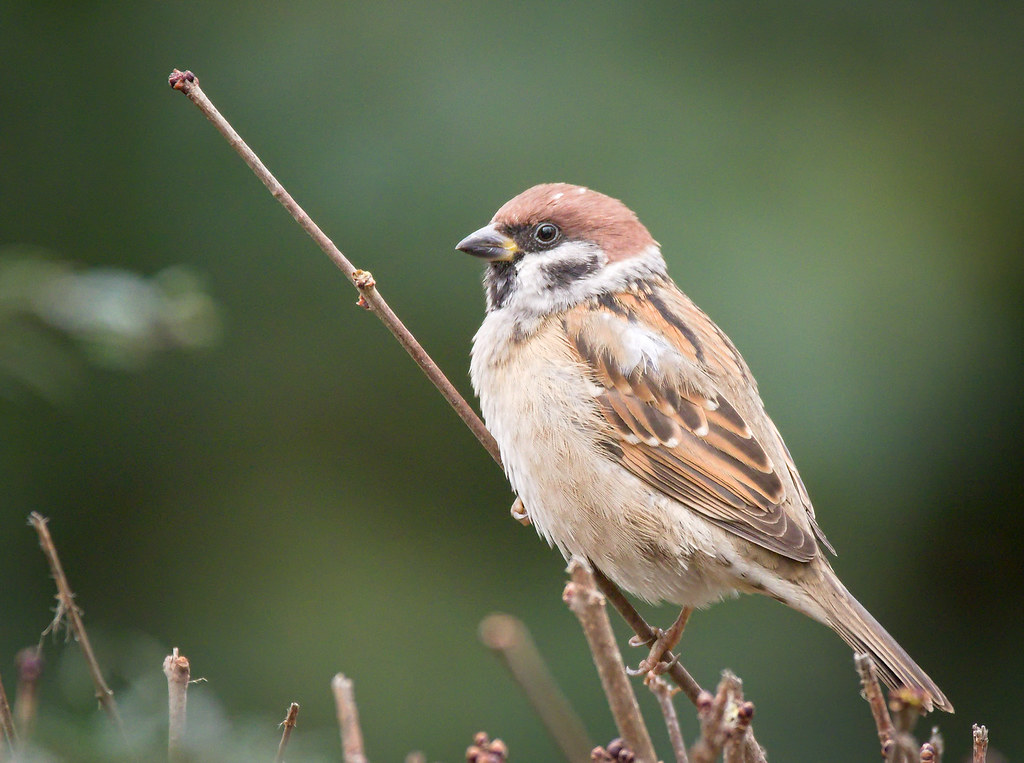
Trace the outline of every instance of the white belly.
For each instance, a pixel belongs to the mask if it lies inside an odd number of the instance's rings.
[[[588,558],[621,587],[648,600],[698,606],[715,601],[734,590],[735,568],[729,569],[736,558],[729,535],[634,477],[600,448],[601,420],[593,397],[597,391],[574,360],[554,317],[523,342],[509,342],[492,312],[474,339],[471,373],[486,424],[498,442],[507,475],[538,532],[567,556],[578,554]]]

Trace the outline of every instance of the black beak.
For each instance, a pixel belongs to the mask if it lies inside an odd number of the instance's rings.
[[[519,252],[519,248],[513,240],[497,231],[493,225],[488,225],[474,232],[458,243],[456,249],[492,262],[501,261],[511,261]]]

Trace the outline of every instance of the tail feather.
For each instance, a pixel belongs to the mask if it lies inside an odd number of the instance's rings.
[[[875,662],[880,679],[891,689],[904,686],[922,691],[925,696],[925,708],[929,711],[933,708],[953,713],[953,706],[931,678],[923,671],[896,641],[841,583],[829,567],[823,566],[821,580],[823,584],[806,590],[824,610],[825,622],[855,651],[869,654]]]

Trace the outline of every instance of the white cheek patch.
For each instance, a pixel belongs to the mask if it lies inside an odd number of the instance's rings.
[[[641,281],[666,275],[665,263],[657,246],[650,246],[638,255],[609,263],[603,251],[591,243],[571,241],[544,252],[525,255],[515,265],[515,277],[509,280],[508,299],[491,305],[491,309],[504,309],[522,331],[529,333],[542,317],[563,310],[602,294],[609,294],[628,289]]]
[[[582,242],[566,242],[548,251],[525,255],[517,265],[517,285],[520,298],[532,301],[542,296],[546,301],[554,298],[557,302],[576,301],[575,295],[586,290],[586,283],[590,277],[599,273],[607,258],[595,245]]]

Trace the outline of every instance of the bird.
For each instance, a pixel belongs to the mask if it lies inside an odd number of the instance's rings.
[[[688,612],[742,592],[768,596],[830,627],[856,652],[871,655],[883,682],[893,689],[903,686],[919,691],[924,709],[954,710],[940,688],[842,584],[826,556],[835,552],[818,523],[808,493],[779,431],[766,412],[755,379],[733,342],[671,279],[659,245],[633,211],[617,199],[579,185],[546,182],[527,189],[501,206],[488,224],[458,242],[456,249],[484,260],[485,317],[471,344],[470,377],[486,426],[497,441],[506,476],[537,532],[567,558],[580,556],[620,587],[646,601],[673,603]]]

